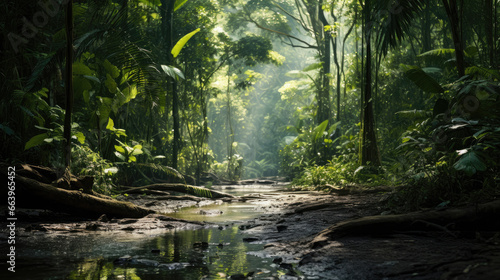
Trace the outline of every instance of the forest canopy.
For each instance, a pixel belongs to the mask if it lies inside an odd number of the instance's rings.
[[[451,0],[315,0],[73,0],[9,1],[0,2],[2,38],[0,46],[1,74],[0,119],[1,162],[5,164],[28,163],[63,170],[68,167],[73,174],[94,176],[94,191],[110,194],[117,185],[137,186],[162,181],[182,181],[202,185],[216,177],[228,180],[282,176],[299,185],[329,191],[354,184],[371,185],[406,185],[400,199],[406,201],[411,198],[415,205],[488,198],[499,192],[500,126],[499,110],[500,78],[499,0]]]

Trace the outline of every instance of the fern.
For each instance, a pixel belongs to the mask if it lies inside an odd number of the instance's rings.
[[[187,185],[186,188],[188,192],[188,193],[201,197],[212,198],[212,192],[206,188],[198,187]]]

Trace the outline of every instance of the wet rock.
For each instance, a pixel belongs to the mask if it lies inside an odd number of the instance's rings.
[[[122,219],[118,221],[118,224],[130,224],[135,223],[139,220],[135,219]]]
[[[279,264],[282,263],[283,259],[284,258],[279,257],[277,258],[275,258],[273,259],[273,263]]]
[[[222,215],[223,213],[223,211],[217,210],[200,210],[199,213],[201,215],[207,215],[211,216]]]
[[[242,239],[244,240],[242,241],[247,242],[252,242],[259,241],[259,238],[253,237],[247,237]]]
[[[87,230],[94,231],[98,229],[99,227],[99,225],[95,223],[90,223],[86,225],[85,229]]]
[[[32,231],[42,231],[46,232],[47,230],[48,229],[43,226],[39,224],[33,224],[28,226],[25,229],[25,231],[29,232]]]
[[[280,225],[278,226],[277,227],[277,231],[280,232],[281,232],[287,229],[289,227],[284,225]]]
[[[106,223],[110,221],[108,217],[107,218],[106,214],[104,214],[100,216],[97,220],[99,222],[101,222]]]
[[[159,263],[158,268],[172,270],[178,270],[183,269],[191,265],[188,263],[170,263],[168,264],[160,264]]]
[[[161,252],[160,249],[153,249],[152,248],[151,253],[155,254],[159,254]]]
[[[128,264],[132,259],[133,258],[129,255],[124,255],[126,256],[123,256],[113,261],[114,264],[117,265],[121,265]]]
[[[130,262],[130,264],[136,265],[142,265],[146,266],[157,267],[159,264],[159,262],[157,261],[145,259],[132,259]]]
[[[234,280],[242,280],[247,279],[245,275],[243,274],[233,274],[235,275],[231,275],[229,279]]]
[[[197,242],[193,244],[194,249],[195,248],[206,249],[209,247],[209,244],[206,242]]]

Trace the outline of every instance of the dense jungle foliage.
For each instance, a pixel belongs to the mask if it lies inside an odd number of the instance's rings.
[[[0,119],[1,161],[10,164],[24,162],[64,169],[67,165],[74,174],[95,176],[95,190],[110,194],[116,185],[138,185],[164,180],[189,180],[203,185],[212,173],[228,180],[283,175],[298,185],[325,190],[353,185],[405,185],[393,203],[407,202],[408,208],[483,200],[499,194],[500,124],[500,35],[498,0],[398,0],[99,0],[6,1],[0,2],[2,38],[0,46],[1,74]]]

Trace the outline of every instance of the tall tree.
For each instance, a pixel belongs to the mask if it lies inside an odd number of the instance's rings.
[[[456,0],[442,0],[444,6],[450,23],[451,31],[454,44],[458,74],[461,77],[465,75],[465,71],[464,44],[462,36],[462,20],[460,15],[464,6],[463,4],[463,0],[457,0],[461,3],[459,5]]]
[[[71,129],[73,106],[73,73],[72,69],[73,61],[73,1],[71,0],[67,2],[66,11],[66,17],[65,21],[66,31],[66,64],[65,77],[66,99],[66,107],[64,125],[64,134],[65,144],[64,149],[65,165],[68,170],[71,164]]]
[[[166,54],[166,65],[174,65],[174,58],[171,51],[174,46],[173,36],[174,28],[173,24],[174,22],[174,11],[176,0],[161,0],[161,8],[162,28],[161,28],[164,38]],[[173,141],[172,158],[172,162],[171,164],[174,169],[178,169],[178,156],[180,148],[180,139],[179,110],[179,98],[177,90],[177,83],[175,77],[169,77],[168,91],[171,95],[172,105],[173,129],[174,136]]]

